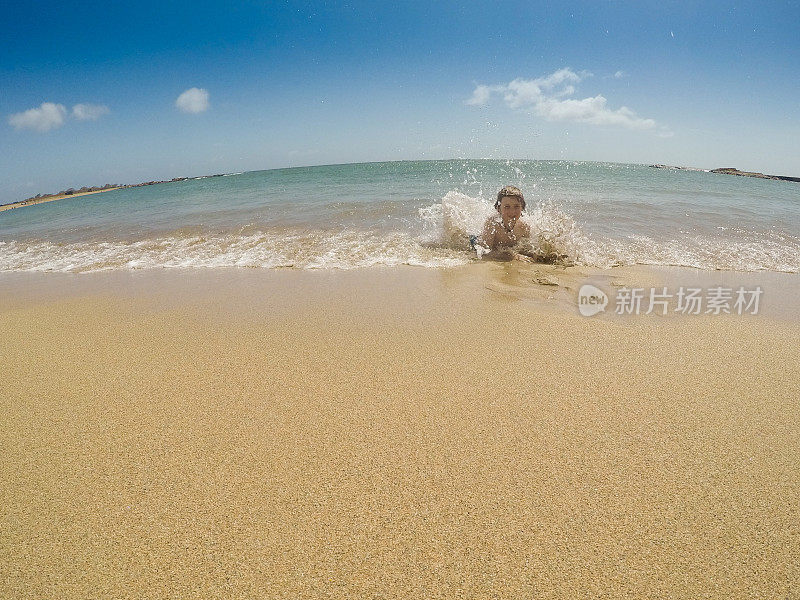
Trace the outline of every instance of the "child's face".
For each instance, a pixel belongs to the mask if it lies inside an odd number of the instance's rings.
[[[504,222],[516,221],[521,216],[522,208],[522,204],[519,198],[511,196],[504,196],[501,200],[500,205],[498,209]]]

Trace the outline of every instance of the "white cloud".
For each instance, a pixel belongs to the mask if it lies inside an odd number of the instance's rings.
[[[617,79],[618,79],[622,78],[626,76],[626,72],[620,70],[616,72],[615,73],[613,77]]]
[[[488,102],[490,98],[492,90],[490,87],[483,85],[478,85],[474,91],[472,97],[466,100],[464,104],[476,106],[485,106]]]
[[[529,109],[535,114],[550,121],[570,121],[601,125],[619,126],[631,129],[646,130],[655,128],[658,124],[652,119],[641,118],[632,110],[624,106],[614,110],[607,106],[607,99],[601,95],[580,99],[568,98],[576,93],[576,85],[593,74],[585,71],[576,73],[569,68],[563,68],[547,76],[530,80],[518,78],[505,85],[488,86],[479,84],[473,92],[472,97],[465,103],[473,105],[486,105],[494,93],[500,94],[507,105],[513,109]]]
[[[48,102],[44,102],[37,108],[33,108],[26,111],[10,115],[7,122],[16,129],[32,129],[41,132],[45,132],[63,125],[66,113],[66,109],[63,105]]]
[[[644,119],[639,117],[631,110],[624,106],[616,110],[612,110],[606,107],[607,99],[601,95],[580,100],[571,99],[563,100],[546,99],[536,105],[534,111],[539,115],[550,121],[556,121],[560,120],[582,122],[597,125],[617,125],[633,129],[651,129],[657,125],[653,119]]]
[[[73,117],[79,120],[96,120],[102,116],[109,113],[110,109],[106,105],[84,104],[77,104],[73,106],[72,113]]]
[[[177,108],[183,112],[197,114],[206,111],[209,107],[209,94],[207,90],[194,87],[183,92],[176,100],[175,104]]]

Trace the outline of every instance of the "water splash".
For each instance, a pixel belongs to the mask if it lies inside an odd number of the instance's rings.
[[[583,233],[574,220],[549,199],[538,204],[521,217],[531,228],[531,238],[521,244],[521,252],[546,260],[570,263],[593,264],[598,261],[599,252],[597,246]],[[486,221],[497,214],[491,202],[455,191],[449,191],[439,203],[420,209],[420,216],[425,223],[428,236],[444,246],[461,250],[469,250],[469,237],[480,234]]]

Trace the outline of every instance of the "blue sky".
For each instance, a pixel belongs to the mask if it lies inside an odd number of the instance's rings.
[[[796,28],[800,20],[800,3],[609,2],[595,1],[558,4],[531,2],[306,2],[156,3],[42,2],[1,8],[0,97],[0,203],[65,188],[299,165],[365,161],[466,157],[595,160],[734,168],[800,176],[800,48]]]

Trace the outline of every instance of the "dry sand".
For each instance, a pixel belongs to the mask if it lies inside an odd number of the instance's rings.
[[[2,377],[0,384],[0,598],[798,598],[800,593],[800,342],[798,321],[767,316],[585,318],[576,314],[571,289],[582,274],[512,265],[474,265],[454,270],[391,269],[336,273],[258,272],[43,275],[7,278],[0,294]],[[562,285],[533,285],[544,277]]]

